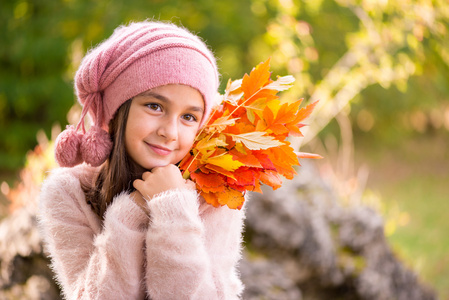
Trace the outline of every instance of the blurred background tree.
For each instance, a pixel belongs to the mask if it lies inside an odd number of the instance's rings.
[[[48,136],[54,124],[66,125],[77,120],[67,120],[67,113],[78,109],[73,91],[74,73],[87,50],[111,34],[118,25],[134,20],[152,18],[181,24],[203,37],[215,52],[222,75],[222,89],[228,78],[240,78],[254,66],[269,57],[275,74],[296,76],[296,85],[285,96],[295,99],[304,97],[308,101],[320,99],[304,141],[297,141],[328,158],[319,163],[349,202],[371,199],[384,213],[386,220],[386,233],[397,250],[425,279],[438,287],[443,295],[448,296],[449,262],[445,253],[449,252],[449,239],[444,236],[449,224],[444,214],[449,204],[449,189],[446,183],[449,179],[449,102],[449,4],[444,0],[301,0],[236,0],[220,1],[198,0],[109,1],[63,0],[8,0],[0,3],[0,140],[0,180],[14,181],[16,172],[25,164],[25,153],[36,146],[36,132],[42,128]],[[355,168],[363,162],[372,170],[369,181],[364,168]]]

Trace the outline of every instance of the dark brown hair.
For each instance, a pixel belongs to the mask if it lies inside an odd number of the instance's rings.
[[[103,219],[106,209],[116,195],[124,191],[133,192],[132,182],[142,175],[135,163],[131,161],[126,152],[125,143],[125,134],[127,121],[132,99],[122,104],[113,117],[109,124],[109,130],[111,138],[113,142],[113,148],[106,162],[102,165],[97,177],[89,184],[83,184],[83,189],[85,193],[87,203],[90,204],[93,210],[99,217]]]

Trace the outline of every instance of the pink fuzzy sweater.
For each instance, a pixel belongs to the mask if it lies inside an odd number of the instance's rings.
[[[106,212],[104,222],[100,220],[87,203],[80,185],[80,179],[89,179],[97,169],[82,165],[74,168],[62,168],[54,170],[46,180],[43,185],[39,203],[39,224],[46,248],[52,260],[52,265],[66,299],[170,299],[238,299],[243,288],[236,269],[240,256],[244,212],[230,209],[226,207],[214,208],[198,198],[197,192],[189,190],[171,190],[156,196],[149,203],[150,219],[131,199],[127,192],[116,196]]]

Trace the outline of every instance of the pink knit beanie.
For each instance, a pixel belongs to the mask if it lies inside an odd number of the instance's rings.
[[[77,126],[69,126],[57,137],[55,151],[56,160],[60,166],[69,167],[85,162],[93,166],[99,166],[106,160],[112,150],[112,143],[108,130],[108,124],[120,106],[126,101],[143,92],[156,87],[171,84],[182,84],[190,86],[196,89],[203,95],[205,110],[201,127],[207,119],[211,111],[219,82],[219,77],[214,56],[205,44],[196,36],[184,29],[167,23],[145,21],[118,27],[114,32],[112,36],[87,53],[82,62],[75,76],[75,87],[78,100],[83,106],[81,118]],[[88,112],[94,122],[87,133],[84,126],[84,118]]]

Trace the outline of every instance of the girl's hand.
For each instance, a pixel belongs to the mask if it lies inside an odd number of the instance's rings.
[[[149,171],[143,173],[142,179],[138,179],[133,182],[134,188],[145,198],[149,200],[155,195],[168,190],[180,188],[195,189],[195,185],[192,181],[183,179],[180,169],[172,164],[162,167],[156,167]]]

